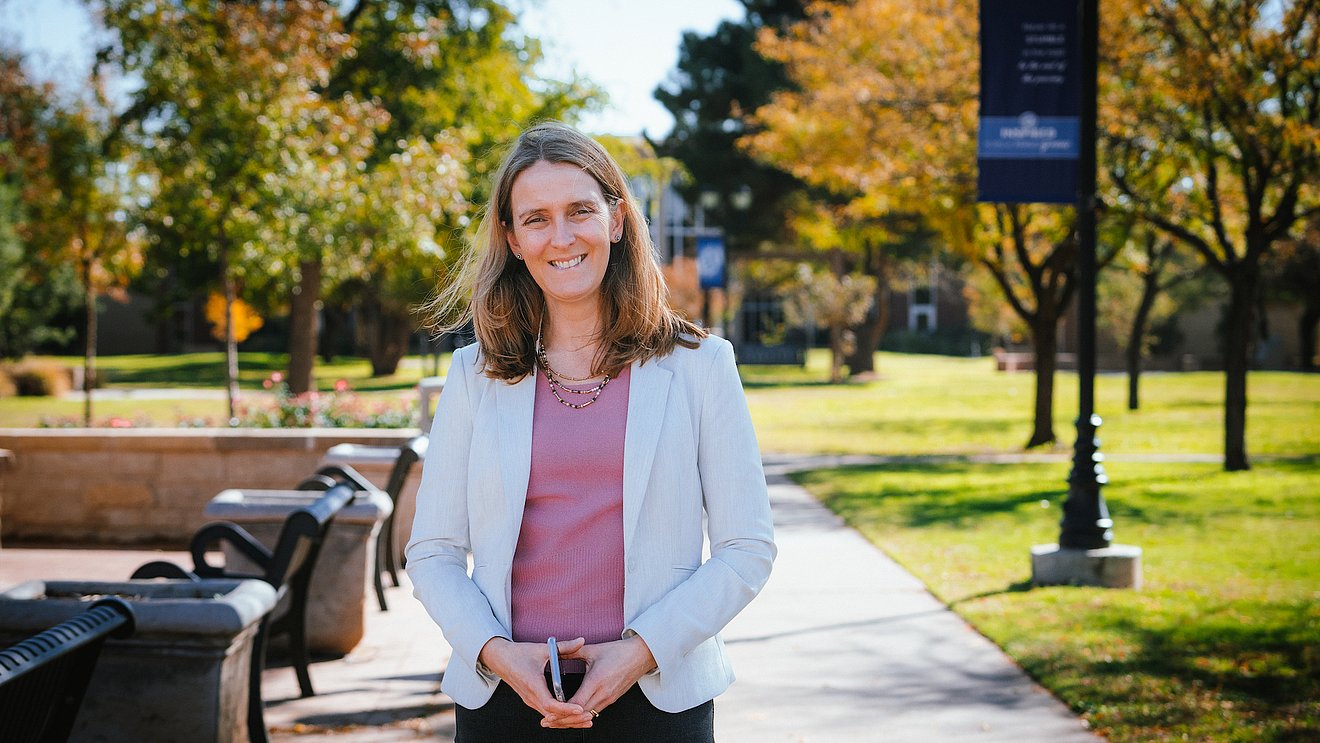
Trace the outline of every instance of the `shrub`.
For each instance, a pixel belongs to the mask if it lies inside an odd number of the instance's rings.
[[[6,367],[0,366],[0,398],[16,396],[17,392],[17,385],[11,374],[10,370]]]
[[[60,396],[70,391],[73,385],[71,375],[67,367],[56,363],[28,361],[17,364],[10,368],[9,373],[13,380],[18,395],[27,396]]]
[[[296,395],[292,394],[280,373],[276,372],[263,382],[264,388],[274,391],[274,399],[270,401],[239,401],[233,424],[240,427],[274,428],[283,427],[331,427],[404,428],[417,425],[417,415],[410,402],[401,400],[378,402],[370,405],[351,391],[347,382],[343,380],[337,382],[333,392],[312,391]]]

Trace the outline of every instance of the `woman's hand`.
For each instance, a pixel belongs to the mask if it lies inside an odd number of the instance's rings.
[[[548,646],[544,643],[516,643],[501,637],[494,637],[485,644],[479,654],[479,661],[513,689],[527,705],[542,713],[545,719],[543,725],[558,727],[590,727],[592,716],[580,704],[560,702],[552,696],[546,685],[544,671],[549,659]],[[584,644],[583,638],[558,643],[561,657],[580,652]]]
[[[581,686],[568,703],[584,710],[588,720],[595,717],[594,713],[603,714],[605,709],[627,691],[645,674],[656,667],[656,662],[649,648],[640,636],[635,635],[627,639],[592,645],[583,645],[573,652],[562,647],[561,657],[586,661],[587,669]],[[547,717],[542,724],[551,727],[585,727],[572,718],[551,719]]]

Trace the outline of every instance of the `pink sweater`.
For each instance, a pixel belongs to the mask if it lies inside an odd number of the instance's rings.
[[[630,373],[626,367],[619,377],[610,381],[595,403],[578,411],[564,406],[555,398],[538,369],[533,420],[531,468],[520,535],[512,569],[511,588],[512,640],[519,642],[545,642],[550,635],[564,641],[584,636],[588,644],[619,640],[623,629],[624,560],[623,547],[623,462]],[[585,666],[579,661],[566,661],[562,670],[581,673]],[[591,398],[560,391],[562,397],[576,404]]]

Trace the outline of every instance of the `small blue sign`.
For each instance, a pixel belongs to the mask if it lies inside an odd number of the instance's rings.
[[[711,237],[701,237],[697,239],[696,247],[699,284],[701,289],[720,288],[725,287],[725,246],[723,237],[715,236]]]

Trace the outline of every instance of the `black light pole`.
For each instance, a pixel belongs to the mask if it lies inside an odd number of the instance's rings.
[[[1098,43],[1098,0],[1078,0],[1081,69],[1080,140],[1077,213],[1079,308],[1078,347],[1079,409],[1076,425],[1077,433],[1067,498],[1064,504],[1059,546],[1065,549],[1097,549],[1109,547],[1112,539],[1112,522],[1100,489],[1107,481],[1096,433],[1102,419],[1095,413],[1094,384],[1096,365],[1096,253],[1097,187],[1096,138]]]

